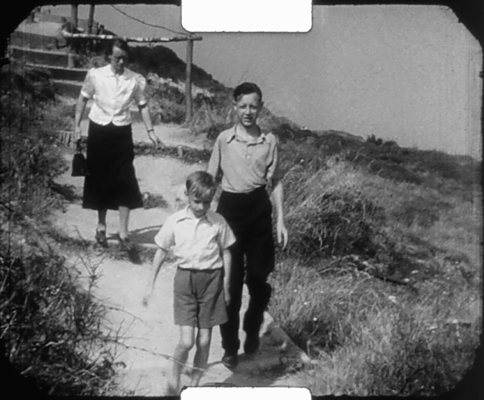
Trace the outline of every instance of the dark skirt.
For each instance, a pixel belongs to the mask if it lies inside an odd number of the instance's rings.
[[[83,208],[97,210],[109,209],[116,210],[121,206],[131,209],[143,207],[143,203],[133,164],[134,154],[131,126],[116,126],[111,123],[105,126],[90,121],[89,125],[87,145],[87,166],[89,173],[85,178],[83,196]]]

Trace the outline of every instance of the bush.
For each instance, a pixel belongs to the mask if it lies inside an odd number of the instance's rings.
[[[2,290],[2,300],[0,304],[1,339],[9,350],[8,355],[9,361],[27,378],[31,378],[35,381],[37,388],[51,395],[98,395],[107,392],[114,374],[112,355],[107,351],[95,358],[95,354],[100,354],[100,350],[110,338],[100,333],[99,326],[105,310],[95,299],[91,293],[78,286],[75,279],[65,267],[63,258],[54,253],[40,254],[32,254],[24,258],[9,258],[2,249],[0,256],[0,278],[3,283]]]
[[[2,83],[13,75],[12,82],[24,82],[19,86],[14,84],[2,93],[0,113],[0,138],[1,142],[0,151],[0,200],[10,211],[8,217],[17,220],[24,218],[24,216],[42,218],[47,217],[49,213],[43,212],[49,207],[60,207],[60,199],[55,196],[50,189],[55,177],[59,176],[67,167],[58,147],[56,134],[51,131],[56,129],[51,123],[55,117],[48,117],[47,111],[49,106],[42,102],[45,87],[32,85],[28,74],[17,79],[18,74],[22,75],[24,71],[20,69],[9,72],[3,71],[1,78]],[[0,222],[5,222],[6,213],[0,213]],[[20,94],[22,88],[26,92]]]
[[[286,194],[287,222],[291,229],[291,245],[289,251],[291,255],[306,260],[354,254],[369,257],[374,257],[383,250],[381,237],[383,233],[381,227],[385,222],[386,216],[382,208],[364,194],[358,183],[359,172],[345,163],[329,160],[326,167],[315,173],[304,167],[293,169],[290,174],[286,174]]]
[[[288,218],[288,222],[291,226],[293,234],[292,251],[304,259],[316,257],[328,257],[347,254],[359,254],[373,256],[377,253],[378,247],[373,239],[378,228],[376,222],[381,222],[383,218],[383,212],[371,202],[357,194],[343,193],[325,193],[315,198],[293,218]]]
[[[447,284],[435,280],[420,288],[422,293],[416,295],[403,287],[396,287],[374,279],[369,275],[355,270],[351,273],[319,276],[315,270],[289,258],[279,263],[270,280],[274,290],[269,311],[282,328],[314,361],[311,369],[305,369],[297,374],[296,379],[317,395],[386,396],[423,396],[443,394],[456,386],[471,365],[479,339],[481,321],[478,295],[453,289],[462,282],[455,278]],[[324,260],[318,268],[325,269]]]
[[[12,365],[44,392],[57,395],[99,395],[109,391],[113,376],[112,356],[108,350],[102,353],[101,348],[110,338],[100,331],[104,310],[93,296],[91,290],[96,278],[95,274],[91,274],[90,285],[83,289],[65,264],[65,259],[57,254],[58,246],[49,234],[50,229],[49,218],[53,210],[63,206],[62,197],[54,191],[59,188],[53,180],[68,168],[60,151],[55,131],[62,130],[66,123],[58,112],[53,113],[54,103],[45,103],[50,83],[14,66],[1,72],[2,92],[0,115],[0,161],[0,280],[2,284],[2,298],[0,302],[0,338],[5,345],[7,357]]]
[[[284,171],[285,211],[290,240],[288,250],[279,254],[279,264],[270,279],[274,289],[269,311],[294,341],[313,358],[313,370],[302,370],[297,376],[314,394],[366,396],[371,395],[430,395],[441,394],[453,388],[470,366],[478,341],[482,318],[479,306],[481,299],[479,266],[481,210],[476,207],[481,192],[473,182],[462,183],[456,180],[455,172],[445,176],[420,163],[418,150],[400,149],[396,144],[372,139],[367,143],[332,133],[318,138],[309,137],[304,140],[288,139],[281,144],[281,159]],[[441,160],[455,163],[471,173],[473,164],[442,156]],[[331,156],[343,141],[350,141],[348,147]],[[370,167],[377,162],[378,172]]]
[[[198,134],[205,134],[206,137],[211,140],[215,140],[218,134],[232,126],[234,122],[233,108],[232,104],[227,101],[217,105],[212,102],[204,101],[199,108],[195,111],[192,119],[190,122],[190,128],[193,133]]]

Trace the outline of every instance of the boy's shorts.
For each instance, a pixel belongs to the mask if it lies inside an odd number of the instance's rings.
[[[191,326],[203,329],[207,329],[224,323],[228,320],[224,295],[223,284],[223,269],[207,270],[191,270],[178,268],[175,275],[174,284],[174,321],[176,325],[185,326]]]

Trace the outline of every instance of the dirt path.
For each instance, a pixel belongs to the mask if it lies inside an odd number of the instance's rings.
[[[166,396],[171,368],[171,356],[178,339],[178,328],[173,324],[172,305],[172,284],[174,273],[173,264],[163,268],[157,281],[156,289],[150,305],[146,308],[141,305],[142,296],[149,275],[151,256],[142,257],[135,263],[124,257],[113,237],[118,227],[117,213],[109,212],[108,219],[109,250],[102,251],[92,244],[88,262],[96,266],[99,277],[96,294],[111,307],[107,317],[109,328],[114,332],[120,332],[122,345],[117,348],[118,356],[116,360],[121,367],[118,372],[120,394],[129,394],[139,396]],[[216,383],[229,383],[239,386],[299,386],[289,370],[304,357],[304,353],[294,345],[266,313],[260,351],[250,359],[241,354],[239,366],[232,372],[219,362],[223,354],[218,328],[214,330],[208,368],[200,384]],[[203,164],[189,165],[176,158],[157,158],[150,156],[140,156],[135,159],[135,168],[142,192],[148,192],[153,195],[162,196],[168,205],[166,208],[142,209],[133,211],[130,222],[131,239],[142,252],[154,247],[153,238],[168,214],[182,206],[176,195],[187,174],[195,170],[205,168]],[[64,212],[60,211],[56,214],[56,225],[71,238],[80,238],[92,243],[96,222],[95,212],[81,209],[79,198],[82,192],[83,178],[72,178],[69,171],[58,180],[60,184],[73,185],[77,200],[70,204]],[[188,131],[175,126],[156,126],[156,132],[164,143],[169,146],[183,145],[202,149],[208,145],[202,138],[192,138]],[[146,132],[140,124],[133,124],[134,141],[148,141]],[[181,384],[188,384],[190,369],[188,365]],[[79,268],[81,259],[74,257],[69,260]],[[66,158],[70,161],[72,154],[66,154]],[[194,356],[192,350],[189,360]]]

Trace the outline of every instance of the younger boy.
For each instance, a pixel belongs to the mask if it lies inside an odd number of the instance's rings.
[[[194,368],[190,385],[197,386],[207,365],[211,339],[212,327],[225,323],[227,319],[226,305],[230,300],[229,287],[231,264],[231,256],[228,249],[235,241],[234,235],[223,217],[209,209],[216,189],[213,177],[204,171],[197,171],[187,176],[185,193],[188,199],[188,206],[168,217],[166,221],[154,239],[159,248],[153,259],[151,276],[143,302],[146,307],[158,274],[169,249],[172,249],[177,267],[174,282],[174,316],[175,324],[180,326],[180,339],[174,353],[172,394],[178,395],[180,388],[181,367],[186,363],[189,352],[195,343],[195,332],[197,328],[196,345],[196,353],[194,359]]]

